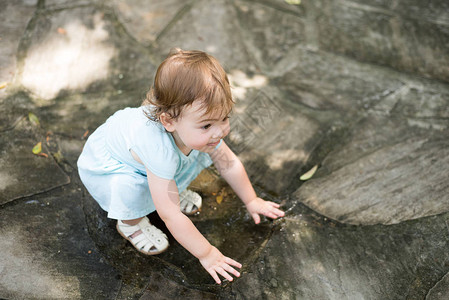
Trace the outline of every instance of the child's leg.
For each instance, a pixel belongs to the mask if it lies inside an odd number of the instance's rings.
[[[128,225],[133,226],[137,225],[143,218],[144,217],[136,219],[128,220],[122,220],[123,223]],[[133,238],[137,236],[143,232],[140,229],[134,233],[130,236],[128,237]]]
[[[130,220],[122,220],[123,223],[133,226],[138,224],[144,217],[139,218]]]

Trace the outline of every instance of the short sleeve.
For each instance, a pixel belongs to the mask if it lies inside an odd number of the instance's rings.
[[[179,162],[179,156],[176,152],[169,148],[166,148],[160,145],[155,146],[149,145],[144,145],[140,143],[133,146],[131,148],[138,156],[147,169],[151,171],[155,175],[162,178],[167,179],[174,179],[176,173],[178,168]]]
[[[131,143],[129,146],[137,155],[148,170],[155,175],[167,179],[174,179],[179,166],[180,160],[179,155],[174,148],[166,132],[161,129],[157,124],[152,123],[147,121],[140,123],[138,127],[131,133],[132,137],[130,137]]]

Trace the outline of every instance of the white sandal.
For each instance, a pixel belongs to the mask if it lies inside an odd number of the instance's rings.
[[[180,208],[183,213],[187,215],[192,215],[201,210],[202,203],[202,199],[201,196],[197,193],[187,189],[185,190],[179,194],[180,200]]]
[[[149,255],[154,255],[159,254],[166,250],[169,245],[167,236],[159,229],[152,225],[150,223],[147,217],[145,217],[136,225],[129,225],[124,223],[120,220],[118,220],[116,228],[120,235],[130,242],[138,251],[144,254]],[[140,230],[141,233],[133,237],[131,236]]]

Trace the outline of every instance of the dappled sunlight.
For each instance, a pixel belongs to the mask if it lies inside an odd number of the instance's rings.
[[[10,173],[5,171],[1,171],[3,172],[0,172],[0,192],[4,191],[7,187],[14,185],[19,183],[17,179],[13,177],[12,177]]]
[[[71,21],[62,27],[56,32],[45,39],[38,45],[30,49],[25,62],[22,84],[35,95],[43,99],[48,100],[57,96],[59,92],[66,89],[71,90],[83,90],[96,81],[107,78],[109,69],[109,63],[115,52],[113,47],[103,42],[108,38],[109,34],[104,28],[104,22],[102,18],[102,14],[98,13],[93,17],[93,28],[89,28],[77,20]]]
[[[260,74],[256,74],[252,76],[249,76],[240,70],[232,70],[228,75],[232,88],[232,92],[235,99],[241,100],[245,98],[248,89],[253,88],[260,88],[268,84],[268,78],[265,76]]]
[[[267,163],[271,170],[278,170],[282,169],[285,164],[288,164],[288,162],[296,162],[300,161],[303,162],[307,160],[308,156],[308,155],[304,150],[296,149],[287,149],[285,150],[278,150],[272,153],[272,155],[268,156],[266,160]]]
[[[52,259],[48,261],[30,248],[30,234],[24,233],[23,228],[17,226],[13,227],[8,227],[8,231],[2,231],[0,234],[1,243],[0,244],[0,250],[2,254],[0,258],[0,286],[7,287],[7,292],[12,292],[23,296],[23,298],[36,298],[37,295],[44,295],[48,299],[79,299],[81,296],[79,279],[75,276],[68,276],[58,271]],[[50,241],[51,237],[46,236],[46,242]],[[49,255],[55,255],[50,252]]]

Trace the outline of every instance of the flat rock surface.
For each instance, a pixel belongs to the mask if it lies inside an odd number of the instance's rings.
[[[0,1],[0,39],[0,177],[0,298],[17,299],[289,299],[446,299],[449,294],[449,195],[449,103],[447,29],[449,25],[446,2],[440,0],[424,6],[420,1],[367,1],[363,0],[307,1],[294,5],[282,0],[157,1],[41,0],[37,1]],[[169,235],[171,248],[159,256],[143,256],[116,232],[114,224],[84,189],[75,164],[87,137],[114,112],[128,106],[139,106],[151,84],[156,68],[172,47],[204,50],[219,58],[228,73],[236,105],[231,120],[231,133],[225,140],[243,161],[259,196],[280,203],[287,216],[275,221],[265,219],[255,226],[241,202],[213,167],[203,171],[190,187],[203,195],[203,210],[190,218],[207,239],[225,254],[243,263],[241,278],[216,286],[201,264]],[[318,169],[311,179],[301,182],[300,176],[317,164]],[[152,222],[169,234],[156,212],[149,216]],[[33,154],[32,148],[40,141],[42,148],[40,155]]]

